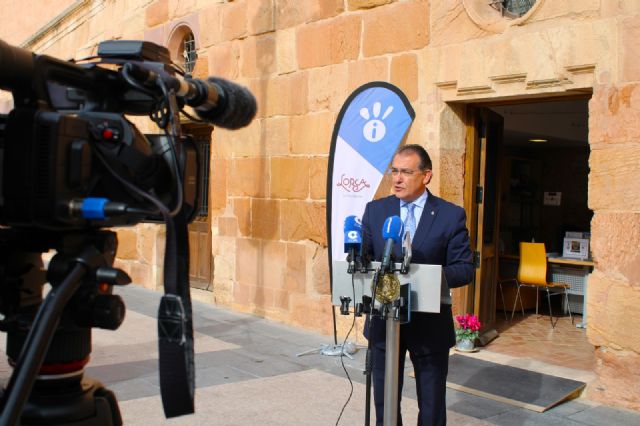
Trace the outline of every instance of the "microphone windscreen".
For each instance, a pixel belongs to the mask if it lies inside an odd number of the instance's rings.
[[[7,90],[12,90],[20,88],[29,88],[33,83],[35,63],[34,56],[30,51],[10,45],[2,40],[0,40],[0,89]]]
[[[219,103],[216,107],[205,110],[196,109],[197,114],[203,119],[208,121],[220,127],[231,129],[238,129],[246,126],[251,123],[257,112],[257,105],[255,97],[247,88],[234,83],[227,80],[216,77],[209,77],[207,80],[218,87]]]
[[[358,246],[362,244],[362,228],[360,219],[356,215],[352,215],[345,218],[344,225],[344,235],[345,253],[352,246]]]
[[[384,223],[382,231],[382,235],[384,240],[393,239],[395,243],[399,244],[401,242],[404,231],[404,224],[399,216],[391,216],[386,219]]]

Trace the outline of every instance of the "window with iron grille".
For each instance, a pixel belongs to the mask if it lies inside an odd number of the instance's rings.
[[[537,0],[493,0],[490,5],[495,8],[501,12],[505,16],[511,18],[518,18],[525,14],[533,7]]]
[[[209,198],[210,155],[210,139],[200,139],[199,137],[196,141],[199,157],[199,165],[201,173],[201,180],[199,183],[199,193],[200,207],[196,217],[203,218],[208,218]]]
[[[184,68],[185,72],[191,74],[195,68],[195,64],[197,57],[196,47],[195,40],[193,33],[189,32],[185,37],[183,41],[183,51],[182,55],[184,60]]]

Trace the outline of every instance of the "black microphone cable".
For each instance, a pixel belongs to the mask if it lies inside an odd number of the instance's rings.
[[[173,123],[174,112],[169,98],[171,95],[166,85],[162,79],[156,79],[155,82],[162,92],[163,96],[158,97],[156,93],[138,83],[130,73],[133,66],[131,63],[126,63],[122,68],[122,74],[129,85],[151,96],[155,101],[155,107],[150,113],[150,119],[163,130],[165,134],[170,140],[169,147],[171,162],[170,167],[174,168],[174,177],[176,180],[176,201],[175,206],[169,211],[169,216],[174,217],[181,210],[183,202],[183,187],[181,173],[178,163],[175,146],[178,142],[174,134],[170,134],[167,128],[171,123],[172,127],[181,125],[178,123]],[[122,182],[119,175],[111,170],[112,175],[136,194],[147,193],[138,188],[132,189],[127,182]],[[102,158],[102,162],[105,163],[106,159]],[[161,214],[163,214],[162,210],[158,209]],[[110,171],[110,166],[106,168]],[[150,201],[157,206],[154,201]]]
[[[176,187],[177,193],[176,206],[171,212],[171,216],[175,216],[182,208],[183,200],[183,186],[181,172],[178,162],[176,150],[176,145],[178,142],[175,130],[181,124],[172,122],[176,116],[176,111],[174,111],[169,97],[174,96],[175,101],[175,95],[170,92],[162,79],[158,79],[157,83],[164,95],[165,102],[167,106],[169,121],[166,125],[170,124],[171,128],[174,132],[170,134],[166,126],[163,129],[166,136],[170,139],[169,150],[171,154],[172,166],[175,172]]]
[[[158,97],[156,92],[155,92],[141,84],[131,75],[134,65],[130,62],[126,62],[121,69],[121,73],[125,81],[131,86],[135,88],[141,92],[146,94],[154,99]]]
[[[337,426],[344,412],[352,397],[354,389],[353,383],[344,363],[344,356],[345,346],[349,336],[355,327],[356,322],[355,309],[355,273],[351,275],[352,277],[352,291],[354,303],[354,311],[353,320],[351,326],[346,335],[342,345],[342,349],[340,355],[341,365],[349,382],[350,388],[350,392],[346,402],[342,407],[335,425]]]

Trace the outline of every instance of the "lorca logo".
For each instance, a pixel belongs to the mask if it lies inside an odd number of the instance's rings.
[[[365,188],[370,188],[370,184],[363,178],[359,179],[342,174],[340,180],[337,185],[338,186],[344,188],[348,192],[359,192]]]

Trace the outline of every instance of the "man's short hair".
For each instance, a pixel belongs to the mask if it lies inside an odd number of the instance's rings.
[[[397,150],[395,155],[416,153],[420,159],[419,169],[423,171],[432,169],[432,163],[430,158],[426,150],[422,146],[415,144],[408,144],[401,147]]]

